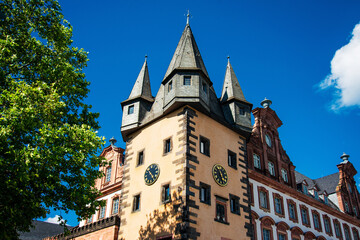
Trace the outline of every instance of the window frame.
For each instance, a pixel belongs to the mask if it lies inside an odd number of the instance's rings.
[[[237,155],[236,153],[231,151],[232,150],[228,150],[228,165],[232,168],[237,169]]]
[[[354,239],[355,240],[359,240],[360,239],[359,232],[355,227],[352,227],[352,231]]]
[[[275,165],[272,161],[268,161],[268,169],[270,176],[275,177],[276,176]],[[271,167],[272,170],[270,170],[270,165]]]
[[[99,212],[98,215],[98,220],[104,219],[106,217],[107,203],[107,199],[104,206],[100,206],[100,208],[98,212]],[[103,212],[103,217],[102,215]]]
[[[139,194],[134,194],[133,197],[133,201],[132,212],[139,212],[141,209],[141,193],[137,193]]]
[[[200,153],[201,153],[209,157],[210,157],[210,140],[207,138],[203,136],[200,136],[199,139],[199,149]]]
[[[334,234],[336,238],[341,239],[342,239],[342,233],[341,226],[340,222],[336,219],[333,219],[334,229],[334,233],[336,234]],[[336,230],[337,230],[336,226],[338,226],[339,234],[338,236],[338,234]]]
[[[227,215],[227,203],[228,199],[221,197],[217,195],[215,195],[215,216],[214,221],[219,222],[224,224],[229,225]],[[223,219],[219,219],[218,214],[218,205],[224,207],[224,214]]]
[[[292,222],[297,223],[298,223],[297,207],[296,202],[291,199],[287,199],[288,210],[289,218]],[[294,207],[294,214],[295,218],[291,218],[290,213],[290,205],[293,205]]]
[[[283,197],[279,194],[277,193],[273,193],[274,210],[274,212],[277,216],[281,217],[285,217],[285,213],[284,208]],[[277,207],[276,206],[276,199],[279,199],[280,207],[281,212],[280,213],[276,211]]]
[[[324,227],[324,231],[327,235],[332,236],[333,236],[332,226],[330,217],[328,215],[324,214],[323,217]],[[325,221],[327,220],[328,222],[329,230],[331,231],[327,231],[326,225]]]
[[[261,166],[261,159],[259,155],[255,153],[253,153],[253,158],[254,168],[257,169],[261,170],[262,169]],[[254,157],[257,156],[257,158]],[[254,163],[256,162],[257,164]]]
[[[111,214],[114,215],[119,213],[120,207],[119,209],[120,205],[120,197],[116,197],[112,199],[112,205]],[[117,212],[114,212],[115,208],[115,204],[116,200],[118,202],[117,207]]]
[[[183,78],[183,86],[191,86],[192,84],[192,79],[190,75],[184,75]],[[187,84],[188,83],[190,84]]]
[[[314,230],[315,228],[318,232],[322,232],[322,227],[320,215],[316,210],[311,210],[313,219]],[[315,218],[316,218],[318,223],[318,227],[316,227],[315,222]]]
[[[262,186],[258,186],[258,196],[259,204],[259,208],[266,212],[270,212],[270,211],[269,194],[267,189],[266,188]],[[261,193],[262,191],[265,195],[266,199],[266,207],[262,206],[261,201]]]
[[[170,92],[173,88],[173,84],[172,80],[168,82],[168,92]]]
[[[211,186],[202,182],[200,182],[199,192],[199,196],[200,202],[206,204],[211,205]],[[204,200],[202,200],[202,189],[204,189]]]
[[[309,211],[308,207],[305,207],[307,206],[301,204],[299,207],[300,207],[300,211],[302,222],[303,225],[307,227],[310,227],[310,222]],[[306,215],[306,221],[304,221],[303,211],[305,211]]]
[[[282,178],[285,183],[289,183],[288,174],[287,170],[283,168],[281,168],[281,172]],[[284,177],[285,176],[287,177]]]
[[[140,151],[138,151],[137,158],[136,167],[139,166],[144,165],[144,154],[145,156],[144,151],[144,149]],[[141,156],[141,160],[140,162],[140,158]]]
[[[167,204],[165,203],[171,202],[171,190],[170,183],[166,183],[161,185],[161,203],[163,204]]]
[[[232,194],[229,194],[230,204],[230,212],[237,215],[240,215],[240,197],[237,196]],[[234,207],[234,211],[233,209]]]
[[[132,105],[128,106],[128,107],[127,111],[128,109],[127,114],[128,115],[134,114],[135,111],[135,107],[133,103]]]
[[[105,176],[104,183],[106,184],[110,182],[111,182],[111,175],[112,171],[112,167],[111,165],[107,167],[106,166],[105,172]],[[110,168],[110,172],[109,170]]]
[[[165,138],[167,139],[163,140],[164,147],[163,154],[165,155],[169,154],[172,150],[173,148],[172,137],[168,137],[170,138]]]
[[[352,238],[350,228],[346,223],[343,223],[344,235],[344,240],[352,240]],[[349,237],[347,239],[347,234],[346,234],[347,232]]]

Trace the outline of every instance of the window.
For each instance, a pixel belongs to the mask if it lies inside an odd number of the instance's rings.
[[[271,231],[268,229],[263,228],[263,240],[271,240]]]
[[[162,187],[162,202],[165,203],[169,202],[171,198],[170,195],[170,185],[168,184],[164,185]]]
[[[279,233],[278,236],[278,240],[286,240],[286,238],[285,234]]]
[[[168,91],[169,93],[172,89],[172,82],[171,80],[168,84]]]
[[[99,219],[101,219],[105,217],[105,214],[106,206],[101,206],[100,208]]]
[[[138,154],[137,165],[138,166],[143,164],[144,162],[144,151],[140,151]]]
[[[113,214],[117,214],[119,209],[119,198],[117,198],[113,200],[112,213]]]
[[[211,205],[211,189],[210,185],[205,184],[200,182],[200,192],[199,196],[200,198],[200,202]]]
[[[300,205],[301,213],[302,221],[303,225],[310,227],[310,224],[308,212],[307,206],[306,208],[303,204],[301,207]]]
[[[170,152],[171,150],[172,145],[171,147],[172,144],[171,143],[171,138],[167,139],[164,141],[164,152],[165,154]]]
[[[355,229],[357,228],[353,228],[353,232],[354,240],[359,240],[359,234],[357,230]]]
[[[210,140],[207,139],[207,138],[200,136],[200,153],[204,154],[208,156],[210,156]]]
[[[318,193],[315,189],[314,191],[314,195],[315,199],[317,199],[318,201],[319,197]]]
[[[282,199],[278,197],[276,197],[274,198],[275,212],[278,214],[283,215],[282,204]]]
[[[105,180],[106,184],[108,182],[110,182],[111,178],[111,166],[106,169],[106,175]]]
[[[128,115],[135,113],[134,112],[134,105],[130,105],[128,108]]]
[[[350,183],[347,183],[348,188],[350,193],[352,193],[352,189]]]
[[[141,210],[140,209],[140,194],[136,195],[133,197],[133,212]]]
[[[206,94],[207,92],[207,85],[204,81],[202,84],[202,89]]]
[[[353,212],[355,216],[358,216],[357,208],[355,207],[353,207]]]
[[[242,107],[238,107],[239,115],[245,115],[245,109]]]
[[[346,240],[352,240],[350,235],[350,231],[348,226],[346,225],[344,225],[344,229],[345,237]]]
[[[272,162],[268,162],[268,167],[270,175],[275,176],[275,171],[274,164]]]
[[[317,230],[321,232],[322,230],[320,221],[320,217],[318,213],[316,211],[312,211],[313,218],[314,228]]]
[[[330,225],[330,220],[328,216],[325,216],[323,217],[324,223],[325,232],[330,235],[332,235],[331,224]]]
[[[345,207],[345,212],[349,213],[350,211],[349,210],[349,206],[347,202],[344,203]]]
[[[260,158],[257,154],[253,154],[254,166],[256,168],[261,169],[261,165]]]
[[[308,189],[306,185],[305,184],[301,185],[303,186],[303,193],[307,195],[308,193]]]
[[[253,204],[254,206],[254,202],[253,189],[253,185],[251,184],[249,184],[249,192],[250,190],[249,200],[252,206]]]
[[[295,205],[294,203],[288,203],[289,214],[289,218],[292,220],[297,220],[296,214],[296,210]]]
[[[286,170],[282,168],[281,170],[282,176],[282,178],[284,182],[288,183],[288,175]]]
[[[267,192],[266,192],[262,190],[259,191],[259,195],[260,207],[266,209],[268,209],[269,208],[268,203],[268,196]]]
[[[237,196],[230,194],[230,210],[232,213],[240,215],[240,205],[239,201],[241,199]]]
[[[218,196],[216,196],[216,216],[214,220],[220,222],[227,224],[227,216],[226,201],[229,200]]]
[[[328,198],[325,194],[324,196],[324,200],[325,204],[328,204]]]
[[[191,76],[184,76],[184,80],[183,85],[191,85]]]
[[[341,235],[341,233],[340,224],[338,220],[334,220],[334,224],[335,232],[336,237],[341,238],[342,233]]]
[[[233,168],[236,169],[237,169],[236,162],[236,154],[233,152],[229,150],[228,151],[228,165]]]

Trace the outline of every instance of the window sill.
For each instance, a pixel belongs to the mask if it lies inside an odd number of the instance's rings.
[[[216,218],[214,218],[214,221],[227,225],[230,225],[230,223],[225,221],[226,222],[222,221],[221,221]]]
[[[204,204],[212,206],[211,205],[211,203],[210,202],[202,201],[200,199],[200,202]]]
[[[270,209],[266,208],[264,208],[260,206],[259,208],[263,211],[266,212],[270,212]]]
[[[285,218],[285,215],[284,214],[275,212],[275,215],[282,218]],[[290,218],[290,220],[291,220],[291,219]]]

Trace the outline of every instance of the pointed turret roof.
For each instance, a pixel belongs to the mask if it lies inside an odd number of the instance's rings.
[[[151,91],[149,76],[147,63],[147,59],[145,57],[145,61],[142,67],[135,83],[128,99],[128,100],[133,99],[139,97],[141,97],[145,99],[151,100],[153,99]]]
[[[165,75],[164,80],[176,69],[200,69],[205,74],[208,79],[209,77],[203,61],[199,50],[189,24],[187,24],[183,32],[174,54],[169,66],[167,70]]]
[[[245,98],[237,78],[228,58],[228,62],[225,75],[224,81],[221,98],[220,99],[221,102],[225,102],[234,98],[235,99],[247,102]]]

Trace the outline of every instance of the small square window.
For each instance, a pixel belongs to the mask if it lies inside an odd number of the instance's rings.
[[[144,151],[140,151],[138,154],[137,165],[138,166],[143,164],[144,162]]]
[[[164,141],[164,152],[165,154],[170,152],[172,149],[172,147],[171,138],[167,139]]]
[[[200,136],[200,153],[204,154],[208,156],[210,156],[210,140],[204,137]]]
[[[141,210],[140,209],[140,194],[136,195],[133,197],[133,212]]]
[[[191,85],[191,76],[184,76],[184,84],[182,85]]]
[[[229,150],[228,151],[228,165],[233,168],[236,169],[237,169],[236,162],[237,162],[236,159],[236,154],[233,152]]]
[[[242,107],[238,107],[239,113],[239,115],[245,115],[245,109]]]
[[[107,168],[106,171],[105,183],[110,182],[111,178],[111,166]]]
[[[237,196],[230,194],[230,210],[232,213],[240,215],[240,198]]]
[[[128,115],[135,113],[134,112],[134,105],[130,105],[128,108]]]
[[[200,191],[199,195],[200,199],[200,202],[210,205],[211,203],[211,189],[210,185],[208,185],[204,183],[200,182]]]
[[[164,185],[162,187],[162,202],[165,203],[169,202],[171,200],[170,191],[170,185],[168,184]]]
[[[113,203],[112,214],[117,214],[119,209],[119,198],[117,198],[113,200]]]
[[[168,91],[169,93],[172,89],[172,82],[171,80],[168,84]]]

